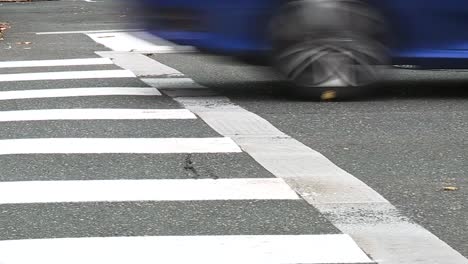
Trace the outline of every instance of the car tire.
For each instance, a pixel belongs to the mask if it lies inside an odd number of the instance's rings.
[[[383,44],[386,30],[384,20],[363,0],[297,0],[287,2],[279,11],[273,20],[271,29],[273,46],[272,56],[274,67],[289,80],[294,83],[294,92],[300,95],[326,100],[340,98],[351,97],[361,92],[379,80],[380,66],[388,64],[387,50]]]

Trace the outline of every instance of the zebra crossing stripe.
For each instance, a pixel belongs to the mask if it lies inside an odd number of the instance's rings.
[[[105,46],[113,51],[124,52],[151,53],[163,53],[186,52],[192,52],[195,50],[191,47],[183,46],[179,46],[148,33],[143,31],[139,32],[104,32],[86,33],[92,40]]]
[[[134,263],[144,264],[163,263],[236,263],[267,263],[271,264],[288,263],[368,263],[372,262],[347,234],[325,234],[323,235],[256,235],[208,236],[158,236],[136,237],[94,237],[0,241],[0,263],[17,264],[28,264],[32,263],[41,264],[77,264],[88,263],[92,264],[103,263],[123,264]]]
[[[151,86],[160,89],[205,89],[208,87],[206,87],[194,82],[191,78],[141,78],[142,81]]]
[[[53,72],[27,73],[7,74],[0,74],[0,82],[25,81],[53,80],[83,79],[90,79],[113,78],[132,78],[136,77],[131,71],[127,70],[98,70],[94,71],[75,71]]]
[[[142,54],[125,52],[113,52],[107,51],[105,52],[97,52],[95,53],[103,57],[112,59],[114,63],[122,68],[131,69],[134,74],[138,76],[162,76],[166,79],[169,75],[171,78],[176,77],[180,77],[184,75],[176,70],[161,63],[156,62],[150,58]]]
[[[116,95],[139,96],[160,96],[161,94],[156,88],[148,87],[150,88],[134,87],[90,87],[88,88],[76,88],[54,89],[21,90],[7,91],[0,91],[0,100],[34,99],[39,98],[49,98],[72,97],[99,96],[112,96]]]
[[[159,46],[152,43],[152,42],[134,36],[130,33],[126,32],[107,32],[103,33],[92,33],[86,34],[96,42],[101,44],[109,48],[114,51],[124,51],[128,52],[136,50],[151,50],[155,48],[159,48]]]
[[[0,68],[10,68],[31,67],[42,67],[65,66],[70,66],[93,65],[106,65],[113,64],[112,60],[105,58],[85,58],[83,59],[74,59],[52,60],[42,60],[20,61],[0,61]]]
[[[141,77],[152,76],[151,78],[140,78],[140,80],[153,87],[160,89],[165,89],[166,95],[172,96],[176,95],[187,96],[194,93],[198,96],[209,96],[214,94],[205,88],[207,87],[195,83],[192,79],[184,77],[184,74],[174,69],[140,54],[121,52],[106,51],[104,52],[95,52],[100,56],[112,59],[115,64],[126,69],[131,69],[134,74]],[[203,90],[204,94],[197,91],[195,90]]]
[[[196,117],[193,113],[186,109],[42,109],[40,110],[31,110],[9,111],[0,111],[0,122],[27,121],[61,120],[128,120],[171,119],[196,119]]]
[[[196,114],[221,135],[232,137],[235,142],[241,146],[243,150],[265,168],[276,176],[282,178],[308,202],[328,218],[333,225],[343,232],[351,235],[358,244],[369,254],[380,263],[423,263],[468,264],[468,260],[462,255],[432,233],[402,216],[398,209],[373,189],[352,175],[341,169],[321,154],[280,131],[265,119],[234,104],[226,97],[197,98],[178,97],[177,101]]]
[[[129,32],[142,31],[142,29],[113,29],[109,30],[99,30],[79,31],[65,31],[45,32],[37,32],[36,35],[51,35],[70,34],[81,34],[100,33],[106,33],[125,32]]]
[[[282,179],[274,178],[267,178],[263,179],[174,179],[148,180],[104,180],[82,181],[36,181],[14,182],[0,182],[0,204],[50,203],[75,202],[107,202],[130,201],[188,201],[221,200],[283,200],[300,199],[297,195]]]
[[[28,139],[14,139],[0,140],[0,155],[31,154],[87,154],[124,153],[146,154],[191,153],[229,153],[242,152],[240,148],[229,138],[225,137],[219,138],[50,138]]]

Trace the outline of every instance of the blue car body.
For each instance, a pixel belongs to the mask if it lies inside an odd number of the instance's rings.
[[[139,0],[142,5],[152,18],[147,25],[148,30],[161,37],[179,44],[194,46],[201,49],[229,55],[250,54],[263,54],[272,49],[268,34],[271,18],[286,0]],[[389,44],[393,64],[417,65],[427,68],[468,68],[468,0],[369,0],[368,2],[384,17],[389,29],[391,42]]]

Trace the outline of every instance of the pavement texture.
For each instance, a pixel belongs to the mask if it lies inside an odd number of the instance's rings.
[[[464,201],[468,200],[468,142],[465,135],[468,130],[468,72],[458,71],[410,71],[394,70],[386,74],[385,81],[380,85],[381,89],[372,94],[353,101],[339,102],[314,102],[296,97],[288,92],[289,84],[283,81],[267,67],[247,65],[233,59],[201,54],[156,54],[153,58],[188,75],[196,81],[231,99],[235,103],[265,118],[277,128],[323,154],[336,164],[360,179],[382,195],[409,217],[448,243],[464,255],[468,257],[468,208]],[[456,186],[458,191],[443,191],[446,186]]]
[[[466,134],[468,130],[468,73],[461,71],[390,71],[375,93],[357,100],[342,102],[313,102],[289,94],[290,85],[265,66],[247,65],[232,59],[201,54],[158,54],[150,57],[176,69],[248,110],[266,119],[279,129],[324,155],[336,164],[360,179],[381,194],[407,216],[440,238],[468,258],[468,158],[468,144]],[[326,218],[302,200],[286,201],[143,202],[119,203],[0,205],[0,240],[36,238],[134,235],[307,234],[340,233]],[[0,156],[0,181],[120,179],[267,178],[275,177],[245,153],[211,154],[119,155],[115,154],[97,155],[14,155]],[[90,4],[83,1],[46,1],[42,2],[0,4],[0,21],[9,21],[12,26],[5,40],[0,42],[1,60],[65,59],[99,57],[93,52],[107,50],[82,34],[36,35],[35,32],[135,28],[139,25],[133,18],[131,8],[120,3],[107,1]],[[0,139],[51,137],[215,137],[219,135],[198,119],[194,120],[138,121],[73,121],[7,122],[0,125]],[[108,97],[8,100],[0,103],[0,111],[70,108],[105,108],[180,109],[180,105],[167,96],[152,98],[108,96]],[[147,86],[135,78],[66,80],[0,83],[0,91],[88,87],[136,87]],[[54,71],[115,69],[115,65],[77,67],[54,67]],[[1,74],[51,71],[47,69],[0,69]],[[457,187],[457,191],[444,191],[444,187]]]
[[[314,208],[301,199],[287,200],[188,201],[170,202],[64,203],[0,204],[0,240],[78,237],[127,236],[244,235],[262,235],[341,234],[339,230]],[[247,153],[125,154],[46,154],[0,155],[0,182],[40,181],[172,179],[189,180],[197,179],[274,178],[274,176],[253,160]],[[37,35],[38,31],[98,30],[132,27],[132,23],[125,18],[128,10],[113,2],[109,4],[97,2],[93,5],[83,1],[13,3],[0,5],[0,17],[10,22],[13,26],[6,40],[0,43],[1,61],[36,60],[50,60],[99,57],[93,52],[108,50],[83,34]],[[184,120],[57,120],[13,122],[2,122],[0,129],[0,140],[35,138],[204,138],[221,136],[200,119]],[[168,96],[106,96],[39,98],[0,101],[0,111],[55,109],[111,108],[159,109],[182,109],[180,105]],[[95,87],[149,87],[137,78],[85,79],[20,81],[12,82],[0,82],[0,92],[26,90]],[[114,65],[19,68],[0,69],[0,74],[41,73],[53,72],[115,70],[120,68]]]

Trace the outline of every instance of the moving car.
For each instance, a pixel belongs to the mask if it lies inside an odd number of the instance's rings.
[[[379,80],[380,66],[393,65],[409,65],[413,67],[437,69],[460,68],[468,68],[468,1],[463,0],[262,0],[137,0],[146,14],[145,27],[158,36],[178,44],[194,46],[200,50],[234,56],[268,56],[273,67],[307,93],[316,95],[337,96],[353,91],[353,87],[366,87]]]

